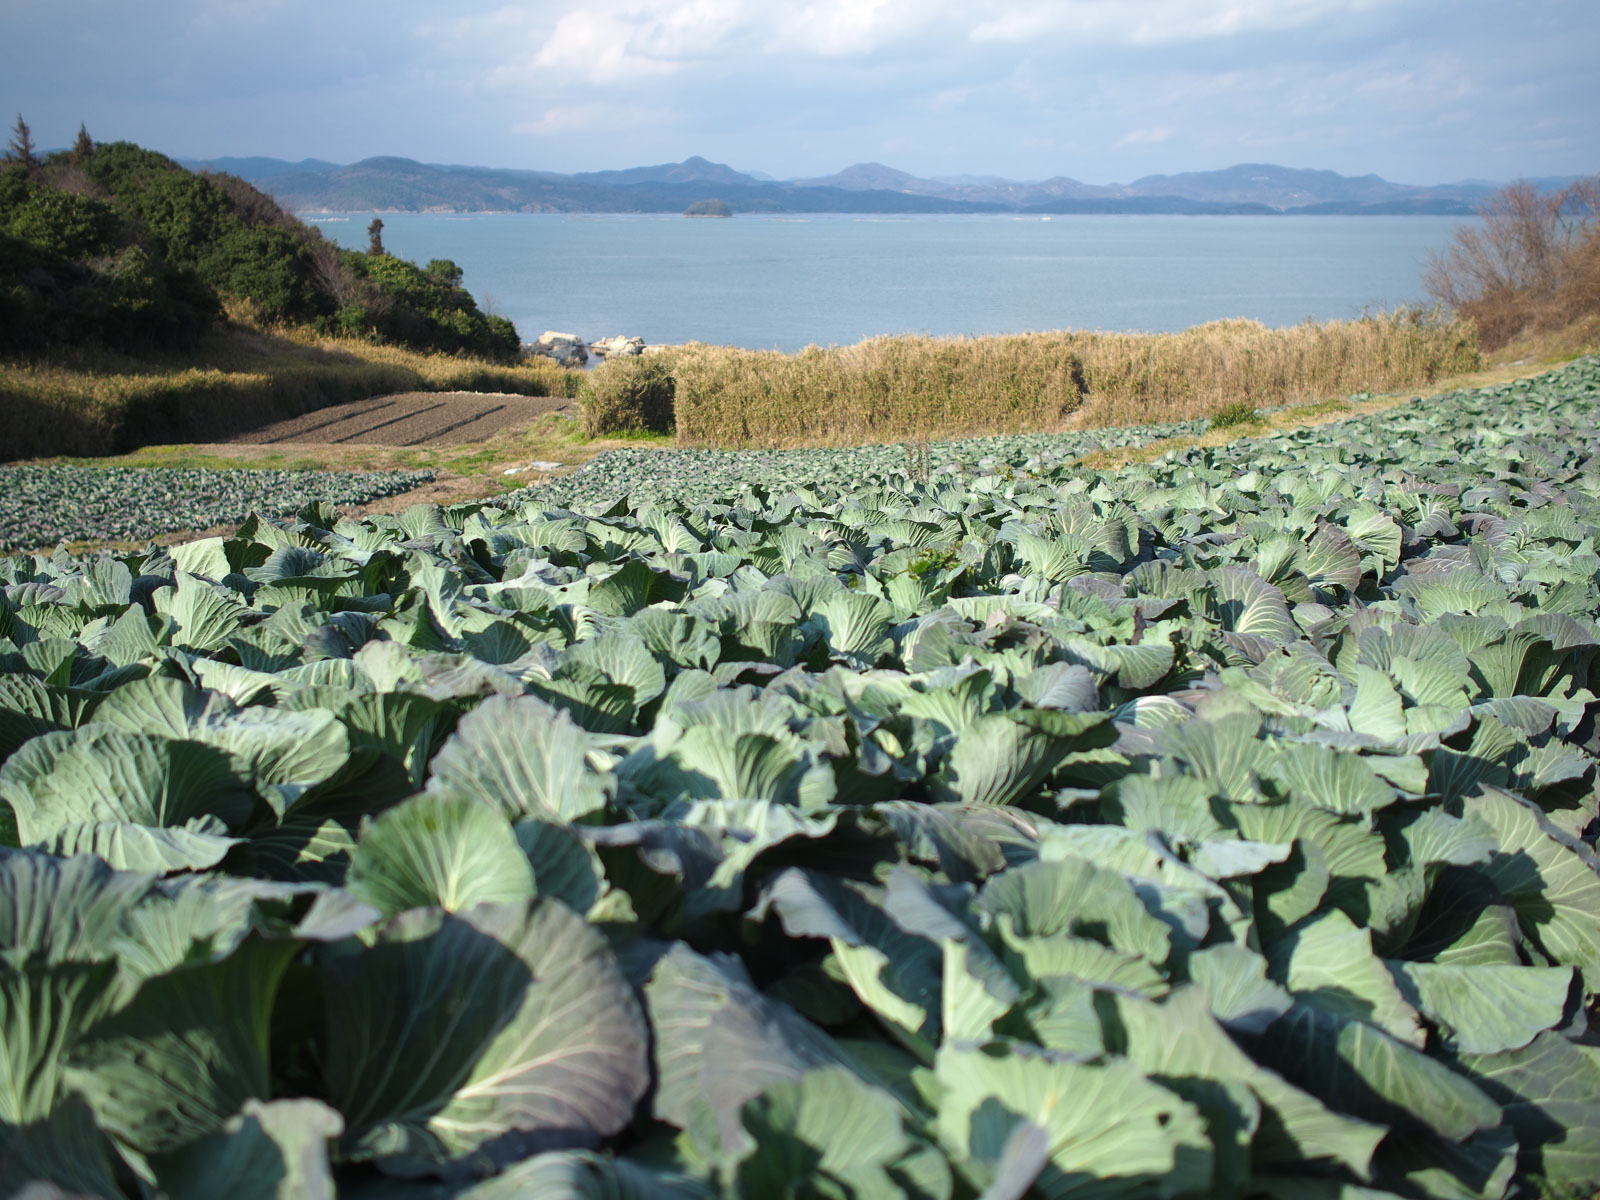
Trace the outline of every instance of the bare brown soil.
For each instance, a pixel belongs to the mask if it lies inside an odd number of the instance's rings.
[[[481,501],[492,501],[495,495],[503,493],[493,478],[481,475],[463,475],[442,471],[437,479],[405,492],[372,500],[360,505],[348,506],[341,510],[345,515],[359,517],[370,514],[392,514],[402,512],[414,505],[423,504],[444,506]],[[534,477],[520,481],[524,483],[536,482]]]
[[[572,413],[574,401],[561,397],[530,397],[506,393],[443,392],[437,393],[411,392],[373,398],[325,408],[237,435],[233,444],[278,445],[313,444],[324,447],[351,445],[406,447],[455,445],[482,441],[507,428],[526,424],[546,413]]]

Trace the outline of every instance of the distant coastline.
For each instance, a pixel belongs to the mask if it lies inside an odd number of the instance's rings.
[[[898,213],[872,209],[781,209],[735,210],[727,215],[756,216],[787,219],[821,216],[900,217],[923,216],[965,216],[1049,221],[1053,216],[1236,216],[1282,218],[1341,216],[1412,217],[1477,217],[1475,209],[1435,211],[1416,209],[1383,210],[1373,207],[1356,209],[1332,208],[1282,210],[1243,206],[1210,208],[1203,210],[1187,208],[1142,208],[1130,207],[1106,208],[955,211],[932,209]],[[287,206],[287,210],[307,223],[342,222],[358,216],[426,216],[449,217],[529,216],[703,217],[708,214],[690,214],[670,208],[606,209],[483,209],[432,207],[421,209],[389,207],[345,207],[335,208]]]
[[[452,215],[504,213],[681,213],[697,202],[717,199],[733,213],[990,214],[1049,215],[1472,216],[1494,187],[1477,182],[1422,186],[1394,183],[1372,175],[1356,177],[1266,164],[1242,164],[1222,170],[1146,177],[1129,184],[1092,185],[1063,176],[1032,182],[968,178],[924,179],[877,164],[858,164],[831,176],[783,181],[764,180],[700,158],[658,166],[568,175],[549,172],[431,164],[384,156],[346,165],[310,160],[295,163],[265,157],[186,161],[190,167],[238,175],[274,197],[284,208],[307,213],[365,212]],[[1555,188],[1564,180],[1534,181]]]

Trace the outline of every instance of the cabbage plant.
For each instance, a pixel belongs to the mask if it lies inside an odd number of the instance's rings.
[[[863,468],[850,450],[779,479],[761,458],[746,479],[657,456],[632,488],[618,461],[546,491],[352,520],[321,504],[170,549],[0,558],[0,1191],[111,1197],[1319,1197],[1580,1195],[1600,1187],[1600,875],[1595,717],[1600,665],[1600,362],[1588,358],[1536,379],[1105,470],[1027,440],[982,462],[941,450],[927,471]]]

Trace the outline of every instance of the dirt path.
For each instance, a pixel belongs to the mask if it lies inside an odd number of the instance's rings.
[[[511,426],[524,425],[547,413],[572,413],[574,401],[561,397],[530,397],[512,394],[459,392],[429,393],[416,392],[391,395],[333,406],[243,433],[233,439],[233,444],[278,445],[314,444],[319,446],[358,445],[402,447],[445,446],[482,441]]]

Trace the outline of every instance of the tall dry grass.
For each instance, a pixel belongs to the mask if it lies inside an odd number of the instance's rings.
[[[1274,407],[1360,392],[1410,388],[1480,365],[1473,327],[1412,310],[1345,321],[1272,330],[1255,321],[1222,321],[1174,334],[1113,334],[1064,331],[978,338],[879,337],[849,347],[810,347],[794,355],[694,344],[659,351],[675,378],[675,432],[680,444],[751,447],[868,442],[1182,420],[1208,416],[1231,402]]]
[[[809,347],[795,355],[695,344],[663,352],[675,379],[676,435],[686,445],[764,446],[885,441],[955,435],[976,431],[1003,432],[1058,428],[1081,404],[1081,367],[1069,334],[1034,334],[972,338],[878,337],[847,347]]]
[[[403,391],[499,391],[538,396],[575,394],[580,373],[569,372],[542,358],[512,367],[355,341],[312,340],[294,335],[232,329],[209,336],[195,354],[147,360],[91,351],[53,360],[0,362],[0,462],[51,455],[98,455],[128,452],[143,445],[221,440],[235,433],[334,404]]]
[[[1217,321],[1174,334],[1081,334],[1077,344],[1087,385],[1079,422],[1088,427],[1204,418],[1231,404],[1271,407],[1308,403],[1358,392],[1386,392],[1422,386],[1442,377],[1478,369],[1482,362],[1473,328],[1467,322],[1441,319],[1420,310],[1405,310],[1355,319],[1272,329],[1252,320]]]

